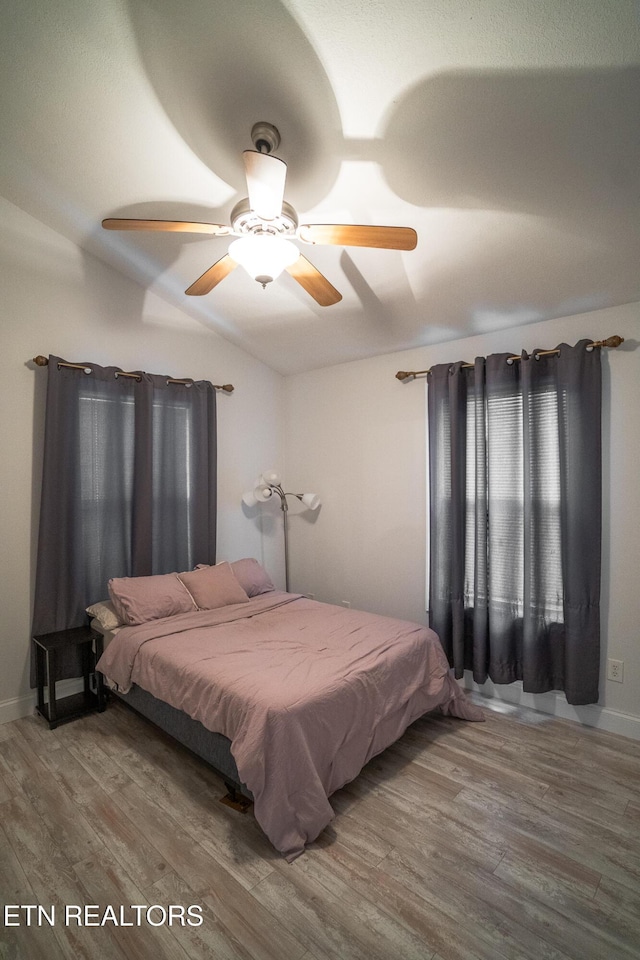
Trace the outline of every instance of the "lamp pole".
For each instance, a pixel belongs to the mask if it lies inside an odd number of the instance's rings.
[[[289,593],[289,561],[288,538],[288,509],[287,496],[294,496],[302,502],[303,494],[297,494],[289,492],[285,492],[280,484],[270,484],[271,489],[279,495],[283,517],[284,545],[285,573],[285,590]]]

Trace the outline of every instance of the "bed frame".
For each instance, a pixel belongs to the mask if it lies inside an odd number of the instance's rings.
[[[247,786],[241,782],[235,761],[231,753],[231,741],[223,735],[209,731],[199,722],[184,712],[158,699],[140,687],[134,684],[127,694],[110,691],[111,695],[115,697],[144,717],[209,764],[223,779],[229,795],[223,801],[237,808],[245,809],[248,801],[253,801],[253,795]]]

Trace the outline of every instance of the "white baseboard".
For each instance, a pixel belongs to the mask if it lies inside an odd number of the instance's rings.
[[[35,690],[23,696],[6,700],[0,702],[0,725],[28,716],[34,713],[36,701],[36,692]],[[75,678],[70,680],[60,681],[56,686],[57,697],[62,697],[83,691],[83,678]]]
[[[524,693],[521,682],[496,686],[489,680],[484,685],[475,684],[468,672],[461,684],[467,691],[478,693],[488,698],[522,706],[553,716],[574,721],[581,724],[625,736],[640,741],[640,716],[628,715],[598,705],[576,706],[569,705],[563,695],[557,692],[542,694],[534,694]],[[36,691],[32,692],[26,695],[0,702],[0,725],[33,714],[35,709]],[[81,692],[83,688],[83,680],[79,678],[59,682],[57,689],[58,696],[65,696]]]
[[[563,719],[567,719],[588,726],[625,736],[640,741],[640,716],[629,715],[598,705],[575,706],[568,704],[564,695],[559,692],[551,692],[543,694],[530,694],[523,691],[521,682],[515,682],[511,684],[495,685],[489,680],[481,685],[474,682],[469,672],[465,672],[464,680],[459,682],[468,691],[478,693],[486,697],[525,707]]]

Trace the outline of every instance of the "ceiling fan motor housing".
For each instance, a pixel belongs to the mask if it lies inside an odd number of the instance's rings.
[[[267,222],[263,220],[252,210],[248,198],[244,198],[237,203],[232,210],[230,217],[233,231],[239,235],[268,231],[274,234],[295,236],[298,226],[298,219],[295,209],[287,202],[283,201],[281,215]]]

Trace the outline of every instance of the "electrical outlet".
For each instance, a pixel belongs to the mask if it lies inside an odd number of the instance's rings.
[[[623,682],[624,661],[613,659],[607,659],[607,679],[612,681]]]
[[[346,600],[342,600],[344,601],[341,601],[341,605],[346,608],[350,608],[352,606],[351,605],[350,601]]]

